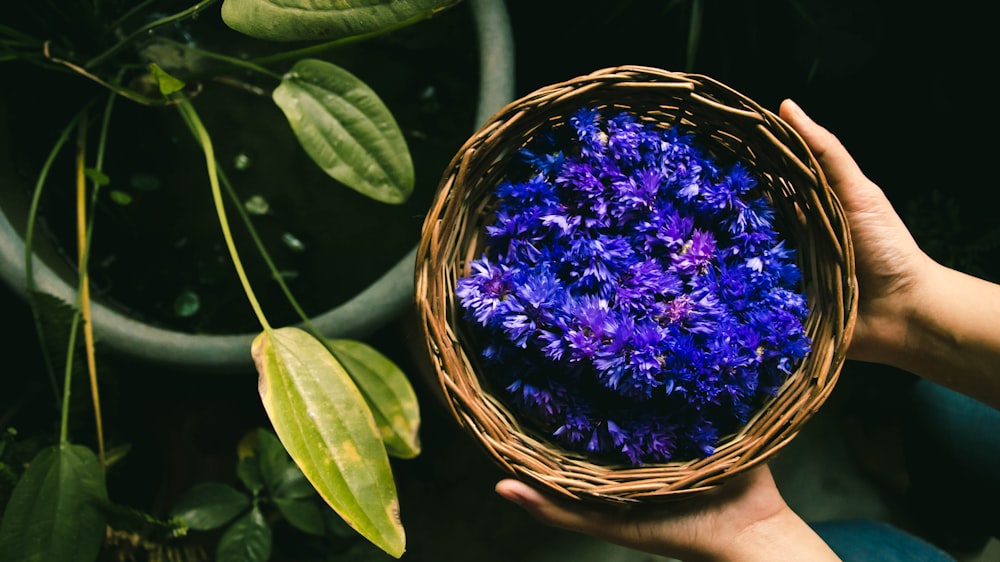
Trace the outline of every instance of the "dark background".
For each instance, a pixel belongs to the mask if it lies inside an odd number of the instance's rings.
[[[517,94],[523,95],[539,87],[608,66],[639,64],[710,75],[776,112],[781,99],[792,97],[815,119],[839,136],[869,177],[881,185],[922,246],[938,260],[963,270],[995,281],[997,272],[998,223],[994,206],[997,116],[995,105],[996,31],[983,3],[933,4],[934,10],[899,1],[703,1],[702,29],[692,66],[686,66],[691,3],[652,1],[511,0],[508,4],[515,40]],[[267,423],[256,393],[255,374],[220,376],[171,371],[102,355],[107,436],[114,442],[131,444],[132,452],[109,476],[112,499],[154,512],[164,509],[176,492],[206,478],[225,478],[233,468],[235,444],[244,430]],[[367,339],[413,374],[424,414],[424,453],[418,460],[398,462],[404,521],[410,530],[410,560],[444,560],[449,530],[460,536],[462,525],[491,525],[476,518],[488,507],[496,524],[517,516],[489,495],[497,473],[455,429],[411,359],[408,344],[418,337],[404,318]],[[0,339],[0,429],[11,424],[26,434],[51,432],[59,417],[46,381],[28,307],[4,286],[0,288],[0,313],[6,326]],[[844,374],[881,373],[886,384],[874,384],[866,399],[891,409],[891,390],[908,375],[849,363]],[[415,503],[459,501],[447,519],[428,520],[412,514]],[[457,486],[471,480],[485,494],[456,499]],[[82,405],[76,440],[86,443],[92,431]],[[421,480],[444,477],[452,480],[442,488],[428,489]],[[485,554],[467,551],[455,560],[479,559]],[[480,545],[484,551],[501,552],[510,545]]]

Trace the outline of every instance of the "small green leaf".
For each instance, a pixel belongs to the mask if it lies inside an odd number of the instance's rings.
[[[151,74],[156,81],[160,91],[163,96],[167,97],[181,90],[186,86],[184,82],[169,74],[155,63],[150,63],[149,66]]]
[[[225,484],[213,482],[207,482],[195,485],[182,495],[177,501],[170,513],[171,517],[181,518],[191,529],[200,530],[209,530],[218,528],[224,525],[246,510],[251,504],[250,498],[239,491]]]
[[[372,412],[379,428],[388,453],[394,457],[408,459],[419,455],[421,448],[419,437],[420,413],[416,394],[406,375],[395,363],[373,348],[361,342],[343,339],[326,340],[336,358],[340,361],[362,393]]]
[[[351,73],[331,63],[313,59],[304,59],[295,64],[272,94],[273,100],[284,113],[300,143],[309,156],[330,176],[362,194],[382,202],[396,204],[406,201],[412,192],[414,183],[413,165],[405,140],[392,114],[373,90]]]
[[[293,41],[335,39],[390,29],[417,21],[458,3],[459,0],[225,0],[222,6],[222,17],[226,24],[239,32],[261,39],[281,41]]]
[[[236,471],[238,477],[245,487],[252,492],[255,496],[261,492],[264,488],[264,484],[257,461],[254,457],[240,459],[237,464]]]
[[[270,558],[272,546],[272,532],[259,508],[255,507],[250,512],[233,523],[221,536],[217,547],[216,562],[265,562]]]
[[[247,489],[256,497],[265,487],[259,460],[260,454],[259,433],[264,431],[258,428],[245,432],[237,447],[238,462],[236,468],[237,476]]]
[[[362,396],[341,365],[321,342],[302,330],[290,327],[262,332],[253,342],[252,353],[259,375],[259,391],[264,407],[281,442],[299,467],[327,503],[364,537],[394,557],[401,557],[405,548],[405,534],[399,519],[397,494],[390,464],[373,417]]]
[[[109,195],[112,200],[116,203],[123,206],[131,204],[133,200],[132,196],[126,192],[118,190],[112,190]]]
[[[325,534],[323,515],[320,506],[315,499],[293,499],[275,498],[275,504],[282,515],[291,525],[307,533],[321,535]]]
[[[85,176],[92,181],[95,185],[103,187],[110,184],[110,178],[103,172],[95,168],[87,167],[84,171]]]
[[[27,468],[13,491],[0,524],[0,552],[6,560],[26,560],[44,562],[91,562],[96,559],[104,539],[106,515],[104,509],[108,499],[103,475],[96,455],[87,447],[65,443],[45,448],[36,455]]]

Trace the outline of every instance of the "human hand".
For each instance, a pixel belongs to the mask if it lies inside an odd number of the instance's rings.
[[[813,121],[792,100],[784,100],[779,109],[780,117],[796,130],[816,157],[831,186],[845,210],[854,246],[859,290],[859,312],[848,356],[854,359],[891,364],[899,363],[893,354],[898,353],[907,337],[908,322],[919,299],[914,296],[917,285],[936,264],[921,250],[881,189],[865,176],[853,158],[835,135]]]
[[[974,277],[937,263],[921,250],[879,187],[865,177],[849,153],[835,136],[814,122],[793,101],[785,100],[779,110],[780,116],[799,133],[816,157],[845,210],[854,246],[859,289],[859,311],[849,354],[850,358],[887,364],[903,369],[1000,408],[1000,380],[996,367],[1000,362],[1000,333],[996,329],[996,318],[1000,317],[1000,285]]]
[[[549,496],[518,480],[504,479],[495,486],[498,494],[520,506],[539,521],[550,526],[590,535],[633,549],[688,561],[711,560],[744,561],[789,559],[818,561],[838,559],[822,540],[790,509],[781,497],[767,466],[760,466],[734,478],[715,489],[678,502],[618,506],[560,500]]]

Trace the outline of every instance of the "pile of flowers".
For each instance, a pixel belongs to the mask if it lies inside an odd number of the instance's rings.
[[[496,189],[495,220],[487,227],[488,245],[467,276],[458,280],[456,294],[470,322],[477,328],[487,380],[518,416],[564,447],[600,459],[634,465],[700,458],[712,454],[720,439],[741,427],[808,354],[811,343],[802,326],[808,311],[794,254],[775,229],[775,210],[749,169],[737,161],[724,167],[698,146],[692,134],[646,122],[629,112],[586,107],[538,134],[519,152],[516,165]]]

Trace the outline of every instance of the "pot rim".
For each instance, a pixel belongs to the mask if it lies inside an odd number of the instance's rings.
[[[176,368],[224,374],[239,374],[254,370],[250,349],[256,333],[228,334],[194,334],[158,327],[137,320],[96,301],[90,304],[95,335],[110,350],[133,359]],[[413,304],[416,244],[412,249],[372,284],[347,301],[312,318],[311,323],[327,338],[364,338],[398,317]],[[479,48],[479,94],[475,118],[477,127],[514,98],[513,38],[504,0],[469,0]],[[22,298],[27,298],[24,241],[0,207],[0,278]],[[76,290],[36,256],[32,264],[36,289],[68,302],[76,302]]]

